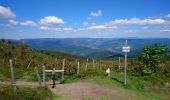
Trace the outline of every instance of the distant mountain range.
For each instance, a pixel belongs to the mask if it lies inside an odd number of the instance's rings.
[[[34,49],[47,50],[56,51],[60,51],[70,53],[76,55],[85,56],[91,58],[105,59],[109,59],[123,55],[122,51],[122,47],[125,43],[125,39],[104,38],[65,38],[61,39],[51,38],[44,38],[42,39],[22,39],[25,43],[25,44]],[[128,45],[132,46],[131,47],[131,52],[129,53],[129,57],[136,57],[140,55],[141,53],[141,49],[142,49],[144,45],[151,45],[155,43],[160,43],[168,45],[169,48],[170,46],[170,39],[166,38],[159,38],[161,39],[155,38],[145,39],[129,38],[128,41]],[[17,41],[13,40],[11,41],[17,42],[19,41],[15,40]]]

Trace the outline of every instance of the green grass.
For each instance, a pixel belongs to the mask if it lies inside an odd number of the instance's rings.
[[[165,93],[165,91],[156,92],[151,90],[148,90],[140,86],[138,86],[141,80],[143,79],[140,77],[134,77],[128,76],[127,81],[127,85],[124,85],[123,80],[123,73],[113,73],[108,77],[104,75],[91,76],[87,76],[82,78],[79,78],[79,75],[66,76],[64,83],[67,84],[67,83],[78,82],[87,82],[92,83],[98,85],[102,87],[113,89],[116,91],[114,95],[113,93],[113,97],[115,96],[121,98],[121,100],[169,100],[170,98],[170,97],[164,95]],[[148,82],[150,81],[146,81],[142,80],[146,83],[143,84],[147,84],[152,85],[152,84]],[[103,97],[101,97],[100,100],[105,100],[105,98]],[[166,91],[168,91],[170,92],[168,88]]]
[[[9,85],[2,86],[1,84],[0,89],[0,97],[1,97],[0,99],[3,100],[10,100],[16,98],[18,100],[18,99],[21,100],[29,100],[27,99],[32,100],[54,100],[58,97],[54,95],[51,90],[50,90],[46,87],[29,88],[27,87],[17,87],[17,90],[15,94],[13,91],[13,90],[12,86],[7,86]]]

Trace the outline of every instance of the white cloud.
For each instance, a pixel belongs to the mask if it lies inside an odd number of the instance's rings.
[[[45,30],[54,32],[58,32],[63,33],[61,32],[65,33],[76,32],[76,30],[70,27],[66,28],[51,28],[47,26],[41,26],[40,28],[41,30]]]
[[[96,30],[101,29],[105,29],[107,28],[103,25],[99,25],[95,26],[91,26],[87,28],[89,29],[91,29],[94,30],[92,29]]]
[[[7,20],[9,21],[9,25],[18,25],[19,22],[11,19],[12,20]]]
[[[14,18],[16,16],[15,13],[12,12],[10,8],[6,8],[2,6],[0,6],[0,20]]]
[[[169,14],[164,17],[170,18],[170,14]]]
[[[90,24],[87,22],[83,22],[84,27],[85,26],[88,26]]]
[[[96,30],[109,29],[116,29],[117,27],[118,26],[114,26],[102,25],[94,25],[96,26],[91,26],[86,29],[91,30]]]
[[[123,32],[128,33],[133,33],[135,31],[133,30],[126,30]]]
[[[131,19],[121,19],[112,21],[109,23],[107,24],[115,24],[124,25],[128,24],[141,25],[154,25],[165,24],[168,22],[166,20],[162,19],[151,19],[149,18],[145,19],[133,18]]]
[[[45,26],[41,26],[40,29],[43,30],[49,30],[49,27]]]
[[[38,25],[34,22],[29,20],[22,22],[20,22],[20,25],[25,26],[36,26]]]
[[[64,21],[60,18],[53,16],[47,16],[45,17],[40,20],[40,24],[45,25],[60,25],[64,24]]]
[[[96,12],[91,12],[90,15],[94,17],[102,16],[102,12],[103,11],[99,10]]]
[[[164,30],[160,30],[160,32],[170,32],[170,29],[166,29]]]
[[[93,26],[97,24],[95,23],[83,22],[82,24],[85,26]]]

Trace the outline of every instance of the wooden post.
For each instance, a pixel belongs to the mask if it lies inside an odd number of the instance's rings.
[[[37,78],[38,78],[39,85],[41,86],[41,79],[39,74],[38,71],[37,67],[34,68]]]
[[[43,74],[43,83],[45,87],[45,66],[43,64],[42,68]]]
[[[77,63],[77,74],[79,74],[79,60]]]
[[[27,70],[28,69],[32,61],[31,60],[27,66]]]
[[[53,68],[52,74],[53,84],[52,88],[55,88],[55,68]]]
[[[119,58],[119,71],[120,69],[120,56]]]
[[[76,58],[75,62],[76,64],[78,60]]]
[[[12,59],[9,60],[11,72],[11,80],[14,92],[15,94],[16,92],[16,82],[14,78],[14,71],[13,66]]]
[[[94,60],[93,58],[93,69],[95,67]]]
[[[88,58],[87,60],[85,70],[86,71],[87,71],[88,63]]]
[[[65,59],[63,59],[62,71],[63,70],[64,70],[65,64]],[[62,73],[62,82],[64,79],[64,71]]]
[[[14,58],[14,65],[16,65],[16,62],[17,58]]]

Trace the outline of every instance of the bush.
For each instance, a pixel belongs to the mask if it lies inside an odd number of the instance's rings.
[[[54,96],[52,92],[53,91],[51,91],[46,87],[29,88],[27,86],[27,88],[25,87],[17,87],[16,95],[15,93],[14,95],[13,90],[11,86],[0,86],[0,96],[2,100],[11,100],[15,99],[20,100],[53,100]]]

